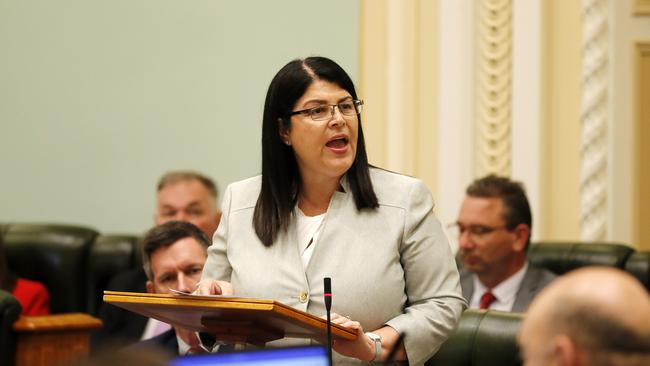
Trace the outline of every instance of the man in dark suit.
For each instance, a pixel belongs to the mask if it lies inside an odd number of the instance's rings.
[[[217,205],[218,191],[217,187],[213,180],[199,173],[186,171],[173,171],[162,176],[158,183],[157,190],[157,202],[154,221],[157,226],[173,220],[186,221],[192,223],[204,232],[208,238],[212,237],[219,223],[221,215]],[[94,348],[109,346],[118,346],[136,342],[142,339],[147,339],[169,329],[165,324],[129,311],[105,303],[99,313],[104,325],[93,337]],[[130,292],[146,292],[147,277],[143,268],[139,267],[116,274],[108,284],[107,290]]]
[[[536,294],[556,277],[552,272],[536,267],[528,262],[526,253],[530,240],[532,225],[532,216],[528,200],[522,185],[507,178],[490,175],[473,182],[466,190],[466,196],[461,207],[456,226],[458,230],[459,246],[459,254],[462,259],[461,280],[462,291],[471,308],[488,308],[506,311],[524,312]]]
[[[99,315],[104,325],[93,336],[93,349],[97,349],[115,346],[118,347],[139,341],[143,337],[144,331],[147,325],[149,318],[113,305],[104,303],[100,308]],[[140,267],[119,273],[113,277],[107,286],[106,290],[126,292],[146,292],[146,284],[147,278],[144,270]]]
[[[210,244],[209,240],[203,232],[193,224],[181,221],[171,221],[162,225],[155,227],[148,232],[143,240],[143,266],[148,279],[146,283],[146,290],[150,293],[172,293],[172,290],[191,293],[200,279],[202,271],[207,255],[207,249]],[[173,327],[163,333],[150,339],[141,342],[136,346],[154,346],[178,355],[183,355],[202,352],[198,336],[194,331],[180,327]]]

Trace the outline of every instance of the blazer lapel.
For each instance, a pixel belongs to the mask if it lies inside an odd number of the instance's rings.
[[[516,312],[525,312],[533,298],[539,284],[539,278],[541,273],[533,267],[529,265],[516,296],[515,301],[513,307],[511,311]]]
[[[473,278],[471,273],[465,270],[461,269],[460,274],[460,279],[463,296],[466,300],[468,304],[470,303],[472,298],[474,289],[473,286]]]

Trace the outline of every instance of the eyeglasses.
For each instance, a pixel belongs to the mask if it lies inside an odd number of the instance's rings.
[[[338,108],[340,113],[345,116],[354,116],[361,113],[363,102],[362,100],[351,100],[346,100],[334,105],[328,105],[326,104],[311,108],[292,112],[288,115],[291,116],[298,114],[305,114],[310,116],[312,120],[319,121],[330,120],[334,115],[335,108]]]
[[[510,231],[506,225],[498,226],[474,225],[465,226],[458,223],[453,223],[447,226],[452,231],[452,235],[454,235],[458,240],[466,231],[472,239],[480,239],[485,236],[491,233],[496,231],[505,229],[508,231]]]

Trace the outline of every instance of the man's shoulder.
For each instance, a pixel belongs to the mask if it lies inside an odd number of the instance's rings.
[[[473,274],[473,273],[469,271],[462,267],[458,269],[460,277],[463,278],[471,278]]]
[[[535,282],[544,286],[548,284],[559,276],[547,269],[529,263],[529,267],[526,275],[531,278],[535,279]]]
[[[532,300],[551,282],[557,277],[555,274],[543,268],[535,266],[529,263],[528,267],[523,280],[517,293],[517,298],[512,310],[520,312],[525,312]]]
[[[144,348],[150,348],[163,349],[168,351],[174,354],[178,354],[178,342],[174,328],[172,328],[152,338],[140,341],[130,346],[137,349]]]

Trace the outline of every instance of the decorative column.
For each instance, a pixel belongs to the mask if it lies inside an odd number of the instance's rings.
[[[512,74],[512,4],[510,0],[481,0],[478,7],[477,80],[477,140],[478,144],[476,168],[478,177],[491,173],[501,175],[510,176],[511,170]]]
[[[605,240],[607,236],[607,182],[608,178],[607,169],[608,140],[607,121],[609,110],[607,101],[608,95],[608,40],[607,13],[608,5],[606,0],[583,0],[582,79],[581,122],[582,129],[581,136],[581,172],[580,176],[581,198],[581,239],[585,241]]]
[[[363,116],[364,131],[369,159],[371,163],[387,169],[421,178],[435,192],[437,176],[437,100],[438,86],[437,82],[438,4],[436,0],[360,0],[360,83],[359,93],[365,100]]]

